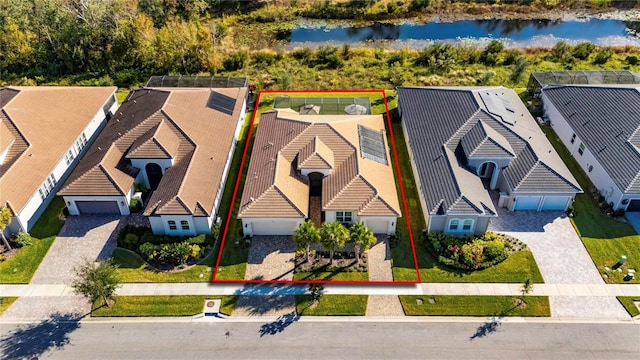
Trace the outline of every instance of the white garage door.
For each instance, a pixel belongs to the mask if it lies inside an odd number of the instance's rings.
[[[76,201],[75,203],[81,215],[82,214],[120,214],[120,210],[117,201]]]
[[[546,196],[543,201],[543,204],[541,210],[559,210],[563,211],[566,210],[567,205],[571,197],[565,196]]]
[[[383,220],[367,220],[366,222],[366,226],[375,234],[387,234],[389,225],[389,221]]]
[[[252,222],[252,229],[253,235],[292,235],[297,226],[297,221],[285,220],[281,221],[276,220],[272,221],[260,221]]]
[[[516,199],[515,203],[514,210],[537,210],[540,202],[541,198],[540,196],[517,196]]]

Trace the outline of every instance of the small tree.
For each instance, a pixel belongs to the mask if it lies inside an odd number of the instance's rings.
[[[365,226],[362,221],[353,225],[350,229],[350,239],[353,243],[355,248],[357,261],[360,262],[360,258],[361,252],[365,252],[377,243],[377,239],[371,230]]]
[[[522,297],[523,297],[529,294],[533,289],[533,284],[532,284],[530,279],[528,279],[524,282],[523,283],[521,289]]]
[[[320,230],[321,242],[324,248],[330,251],[330,263],[333,264],[333,254],[336,249],[343,248],[350,237],[349,232],[345,226],[341,222],[336,221],[332,222],[326,222],[321,226]]]
[[[0,208],[0,234],[2,238],[4,245],[6,248],[6,250],[11,250],[11,247],[9,243],[4,234],[4,231],[11,221],[12,215],[11,211],[7,207],[4,207]]]
[[[105,306],[110,307],[109,303],[119,285],[120,280],[116,274],[117,265],[113,264],[111,260],[98,262],[98,263],[85,259],[84,263],[74,269],[77,278],[73,281],[72,286],[76,294],[82,295],[90,300],[92,303],[102,298]]]
[[[324,294],[324,285],[319,283],[310,283],[308,286],[308,290],[311,297],[312,304],[313,303],[317,303]]]
[[[293,240],[298,250],[305,250],[306,254],[307,262],[309,262],[309,249],[311,245],[317,244],[320,240],[320,232],[315,226],[313,222],[308,220],[305,222],[295,230],[293,236]]]

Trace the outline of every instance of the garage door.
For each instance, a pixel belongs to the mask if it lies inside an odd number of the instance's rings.
[[[116,201],[75,201],[76,205],[81,215],[82,214],[91,214],[95,213],[108,214],[120,214],[120,210],[118,205]]]
[[[266,221],[252,222],[252,229],[253,235],[292,235],[297,226],[297,222],[285,220],[286,221]]]
[[[567,205],[571,197],[565,196],[546,196],[543,201],[543,204],[541,210],[559,210],[563,211],[566,210]]]
[[[389,225],[389,221],[383,220],[367,220],[366,222],[366,226],[375,234],[387,234]]]
[[[640,211],[640,200],[631,200],[628,205],[627,208],[626,212],[636,212]]]
[[[541,197],[539,196],[517,196],[516,199],[515,203],[514,210],[537,210]]]

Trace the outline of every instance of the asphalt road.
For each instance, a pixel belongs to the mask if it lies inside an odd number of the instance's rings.
[[[469,359],[475,358],[492,359],[640,359],[640,325],[626,324],[589,324],[577,323],[453,322],[298,322],[296,318],[282,318],[275,322],[101,322],[51,321],[27,325],[2,324],[0,347],[3,359],[30,359],[33,355],[43,359],[320,359]]]

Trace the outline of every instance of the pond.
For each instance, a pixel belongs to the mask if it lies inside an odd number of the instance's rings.
[[[626,21],[606,19],[585,19],[567,20],[469,20],[449,22],[440,22],[436,21],[423,24],[408,23],[400,24],[375,23],[365,27],[331,27],[323,24],[317,25],[302,23],[296,28],[280,34],[280,39],[288,42],[290,46],[318,46],[324,44],[359,44],[366,43],[377,44],[384,41],[385,46],[400,48],[405,46],[420,47],[435,42],[466,43],[487,42],[493,39],[499,39],[508,47],[537,47],[552,46],[557,42],[563,40],[573,44],[587,41],[599,45],[631,45],[640,46],[640,21]]]

